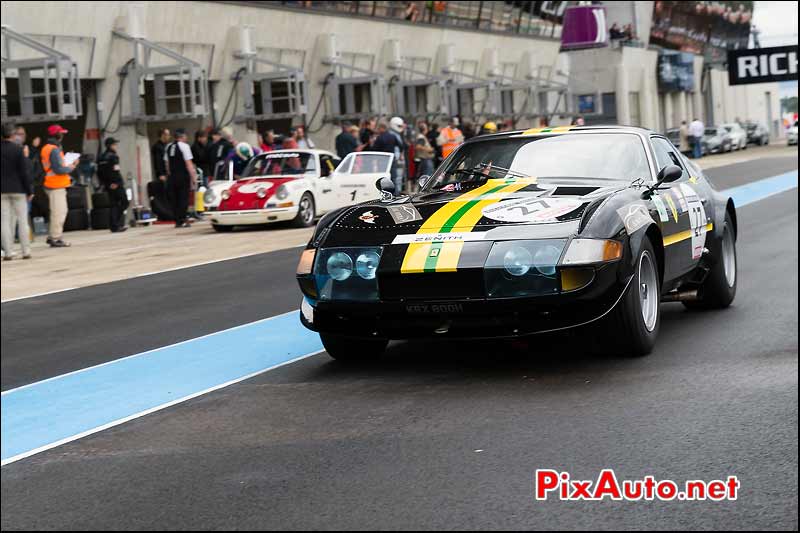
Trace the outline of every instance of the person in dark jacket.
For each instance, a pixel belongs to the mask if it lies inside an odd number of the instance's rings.
[[[13,222],[15,218],[19,225],[19,236],[23,259],[31,258],[28,222],[28,204],[33,194],[33,187],[30,161],[26,158],[22,148],[15,141],[15,127],[10,124],[2,124],[2,149],[0,153],[0,162],[2,174],[0,174],[0,215],[3,256],[4,260],[11,260],[14,256],[12,249],[14,238]]]
[[[211,147],[209,140],[208,133],[204,130],[196,130],[194,141],[191,147],[195,165],[203,172],[203,183],[206,187],[209,179],[213,179],[211,175],[212,174],[211,155],[210,153]]]
[[[120,171],[120,163],[118,153],[118,140],[111,137],[105,140],[106,149],[98,160],[97,171],[98,178],[110,200],[110,232],[122,232],[126,230],[125,219],[125,211],[129,204],[123,178]]]
[[[165,128],[159,130],[158,135],[158,139],[151,149],[151,155],[155,180],[156,178],[162,182],[166,182],[167,176],[167,171],[164,158],[166,147],[170,140],[170,130]]]
[[[230,153],[234,148],[233,144],[224,136],[221,130],[215,128],[211,132],[211,137],[212,141],[210,149],[209,158],[214,179],[224,179],[224,171],[217,167],[220,162],[224,162]],[[219,175],[217,174],[223,171],[223,174]]]
[[[358,138],[351,133],[352,124],[348,122],[342,122],[342,131],[335,139],[335,146],[337,154],[342,159],[350,153],[356,151],[359,145]]]

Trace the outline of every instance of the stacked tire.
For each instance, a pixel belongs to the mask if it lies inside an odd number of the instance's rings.
[[[75,185],[67,189],[67,199],[68,211],[64,226],[64,231],[74,231],[85,230],[90,227],[89,220],[89,214],[87,202],[86,190],[86,186]]]
[[[90,218],[91,220],[91,228],[94,230],[105,230],[110,229],[110,216],[111,212],[110,205],[110,200],[108,194],[104,192],[92,194],[92,206]]]

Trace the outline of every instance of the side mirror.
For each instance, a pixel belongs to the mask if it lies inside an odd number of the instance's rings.
[[[376,187],[380,192],[389,194],[394,196],[395,192],[395,186],[393,181],[388,177],[382,177],[377,180],[375,184]]]
[[[643,199],[649,198],[652,194],[654,190],[664,183],[669,183],[678,180],[682,175],[683,171],[678,165],[666,165],[657,175],[657,181],[646,189],[641,195]]]
[[[419,177],[418,181],[418,185],[420,189],[422,189],[431,177],[430,175],[423,175]]]
[[[657,184],[673,182],[677,180],[681,177],[683,172],[681,168],[676,165],[668,165],[659,172],[657,176]]]

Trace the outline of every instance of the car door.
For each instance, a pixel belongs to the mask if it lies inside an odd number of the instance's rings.
[[[317,188],[318,192],[317,205],[317,213],[322,214],[326,213],[338,207],[336,185],[333,178],[334,171],[340,160],[329,154],[319,154],[319,171]]]
[[[390,176],[392,154],[373,152],[358,152],[347,155],[346,164],[336,171],[339,203],[340,206],[349,205],[380,198],[380,193],[374,185],[379,178]]]
[[[708,198],[708,188],[703,178],[690,171],[681,155],[667,139],[659,136],[654,136],[651,140],[658,171],[671,164],[679,166],[683,171],[680,179],[668,184],[664,184],[655,191],[650,200],[659,219],[664,242],[665,264],[665,279],[674,279],[696,268],[704,250],[709,219],[705,210]]]

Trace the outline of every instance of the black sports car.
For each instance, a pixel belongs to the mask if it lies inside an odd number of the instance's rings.
[[[733,301],[736,290],[736,211],[732,200],[715,190],[698,167],[681,155],[666,137],[641,128],[612,127],[553,127],[475,137],[459,147],[413,196],[395,196],[389,179],[378,180],[384,199],[339,209],[322,218],[298,265],[297,277],[304,296],[300,318],[306,327],[319,332],[328,354],[338,359],[361,359],[382,353],[389,340],[416,337],[511,337],[594,324],[622,354],[641,355],[651,352],[659,330],[661,301],[681,301],[689,308],[723,308]]]

